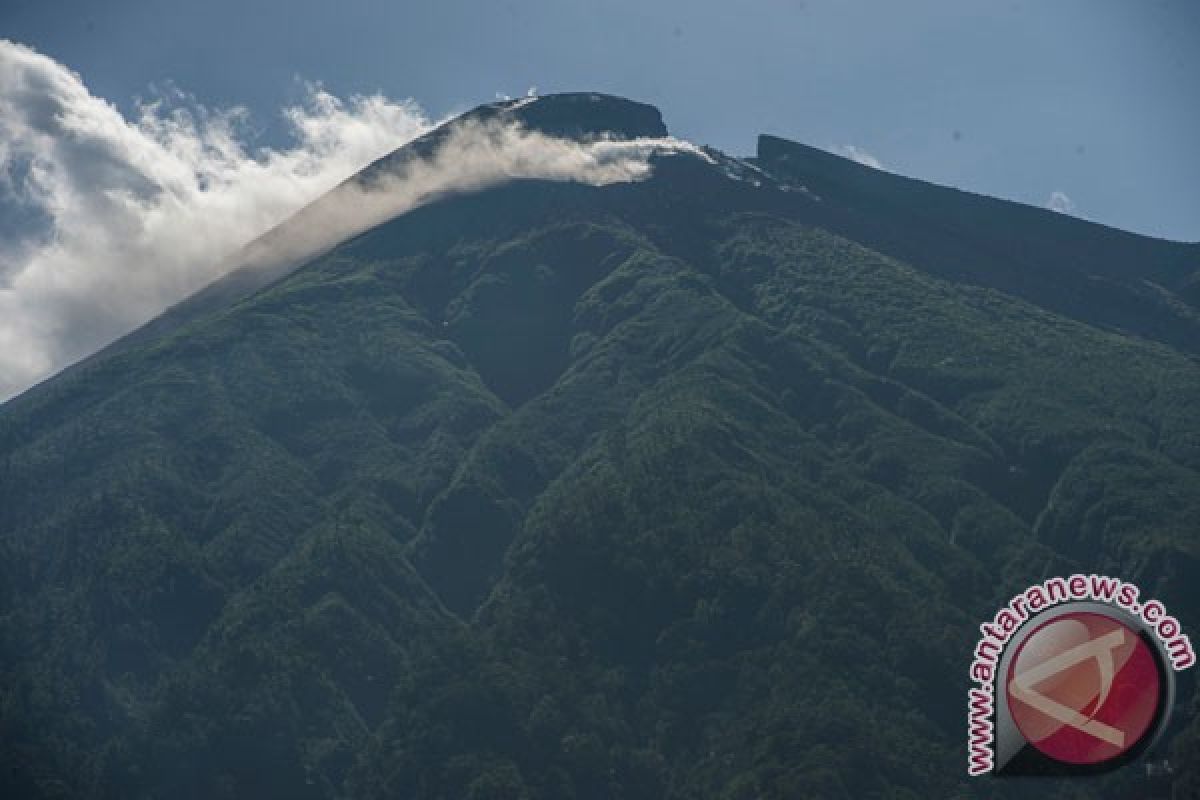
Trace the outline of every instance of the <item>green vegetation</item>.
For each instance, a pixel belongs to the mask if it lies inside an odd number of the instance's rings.
[[[1080,274],[1049,229],[1064,223],[1046,212],[1008,210],[1030,234],[1008,277],[1038,273],[1029,292],[993,281],[1009,252],[987,234],[991,211],[940,193],[926,207],[953,206],[956,226],[875,235],[876,196],[863,188],[854,203],[737,182],[695,159],[669,158],[647,183],[604,188],[527,182],[440,201],[373,230],[249,297],[109,351],[0,408],[0,797],[394,797],[499,800],[1012,797],[1028,787],[965,781],[965,686],[976,626],[1013,592],[1055,573],[1098,570],[1137,582],[1200,633],[1200,367],[1180,340],[1197,311],[1185,292],[1200,262],[1192,250],[1069,222],[1071,237],[1135,249],[1177,313],[1170,326],[1130,304],[1124,329],[1071,294]],[[1200,699],[1186,682],[1168,752],[1186,794],[1199,769]],[[1038,785],[1049,797],[1123,797],[1140,790],[1142,774],[1130,769],[1089,784]],[[854,194],[853,164],[822,179]]]

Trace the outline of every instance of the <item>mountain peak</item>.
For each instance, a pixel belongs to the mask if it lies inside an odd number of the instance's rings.
[[[663,137],[669,133],[658,109],[653,106],[611,95],[587,92],[575,92],[520,98],[482,106],[464,116],[509,117],[530,129],[554,136],[577,138],[608,136],[630,139],[641,137]]]
[[[450,120],[377,160],[349,180],[361,184],[369,184],[381,176],[390,174],[409,161],[430,158],[446,141],[453,132],[470,123],[515,123],[527,130],[539,132],[549,136],[584,140],[603,138],[627,139],[668,136],[668,130],[658,109],[653,106],[616,96],[589,92],[578,92],[525,97],[483,104]]]

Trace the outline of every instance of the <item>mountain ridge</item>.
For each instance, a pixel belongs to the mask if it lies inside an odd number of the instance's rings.
[[[366,187],[414,162],[430,160],[447,139],[464,125],[496,123],[581,140],[602,137],[621,139],[667,136],[667,129],[657,108],[615,96],[581,91],[483,104],[439,124],[431,130],[369,164],[223,260],[227,265],[222,275],[123,336],[63,370],[68,371],[133,344],[162,335],[190,319],[211,312],[263,288],[345,240],[301,250],[297,255],[285,255],[290,248],[279,246],[290,238],[303,238],[304,229],[340,202],[339,193]]]
[[[575,92],[487,103],[448,121],[376,161],[227,259],[231,265],[224,275],[91,356],[66,369],[85,364],[105,353],[160,335],[189,319],[240,299],[281,278],[321,251],[299,259],[269,255],[281,249],[272,243],[287,239],[323,213],[341,188],[368,184],[412,161],[429,159],[459,125],[500,121],[547,134],[584,140],[601,136],[618,138],[659,137],[670,134],[657,108],[614,96],[591,92]],[[916,190],[926,199],[934,197],[933,205],[944,205],[955,192],[971,203],[982,204],[983,213],[1016,212],[1043,225],[1053,221],[1054,227],[1100,233],[1105,241],[1125,251],[1136,251],[1133,241],[1172,252],[1154,254],[1142,260],[1168,263],[1166,293],[1179,299],[1185,310],[1171,307],[1172,299],[1159,296],[1156,287],[1131,291],[1128,285],[1117,287],[1118,300],[1137,303],[1152,314],[1165,311],[1166,322],[1159,323],[1157,332],[1141,326],[1132,332],[1155,338],[1167,336],[1173,344],[1193,351],[1200,338],[1200,245],[1150,237],[1021,203],[934,184],[861,165],[845,157],[770,134],[760,134],[754,157],[738,158],[723,156],[727,162],[765,170],[760,177],[777,181],[796,189],[808,190],[805,180],[820,186],[830,179],[843,186],[864,186],[867,198],[880,193],[874,186],[886,185],[883,194]],[[922,266],[931,259],[938,274],[980,281],[981,275],[968,276],[946,263],[947,257],[891,247],[886,236],[862,231],[859,224],[852,235],[865,236],[874,246]],[[949,231],[972,243],[972,231]],[[802,162],[796,182],[796,166],[786,163],[791,156]],[[1020,293],[1011,280],[996,287]],[[851,212],[862,200],[850,197]],[[1093,288],[1091,300],[1106,287]],[[889,200],[885,208],[894,209],[896,200]],[[1102,300],[1111,306],[1115,301],[1108,296]],[[848,225],[825,219],[822,223]],[[1139,261],[1136,254],[1126,261]]]

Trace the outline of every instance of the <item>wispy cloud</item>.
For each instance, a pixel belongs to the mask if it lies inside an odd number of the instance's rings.
[[[381,175],[373,175],[368,182],[346,181],[239,254],[239,264],[268,267],[303,261],[359,233],[448,193],[481,190],[518,178],[578,182],[598,186],[642,180],[651,175],[654,155],[685,154],[711,162],[712,158],[695,144],[670,137],[625,140],[601,138],[585,142],[548,136],[499,117],[485,123],[469,118],[452,123],[448,133],[431,157],[400,163]],[[528,96],[509,103],[508,109],[517,109],[537,99]]]
[[[284,111],[295,139],[292,148],[249,152],[238,136],[247,115],[240,109],[212,111],[185,105],[179,97],[142,106],[136,119],[126,120],[111,104],[90,94],[77,74],[25,46],[0,39],[0,176],[0,212],[22,209],[30,224],[25,231],[6,230],[0,245],[0,400],[115,338],[215,278],[226,255],[370,162],[426,130],[430,123],[412,103],[394,103],[380,96],[354,97],[345,102],[313,86],[304,105]]]
[[[1046,208],[1059,213],[1074,215],[1077,211],[1077,207],[1073,200],[1064,192],[1056,190],[1052,192],[1044,204]]]
[[[431,162],[414,163],[368,188],[341,182],[371,162],[428,130],[432,124],[416,105],[375,95],[340,99],[314,86],[304,104],[284,111],[294,139],[288,148],[251,150],[245,143],[245,110],[207,110],[178,95],[140,107],[135,119],[127,119],[108,102],[91,94],[78,75],[28,47],[0,39],[0,219],[0,374],[0,401],[108,343],[221,275],[231,264],[229,256],[334,187],[342,186],[283,236],[273,237],[271,258],[302,258],[448,190],[479,188],[518,176],[600,183],[643,179],[650,171],[649,157],[665,150],[701,153],[689,144],[672,140],[582,143],[557,140],[509,126],[461,126]]]
[[[870,153],[863,149],[852,144],[844,144],[833,149],[837,154],[861,164],[875,169],[884,170],[886,169],[880,160]]]

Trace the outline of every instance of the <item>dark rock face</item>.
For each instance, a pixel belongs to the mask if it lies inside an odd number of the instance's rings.
[[[625,139],[666,136],[668,131],[657,108],[652,106],[609,95],[593,93],[566,93],[540,97],[530,102],[518,100],[506,105],[510,110],[505,112],[520,120],[526,127],[554,136],[580,138],[608,135]]]

